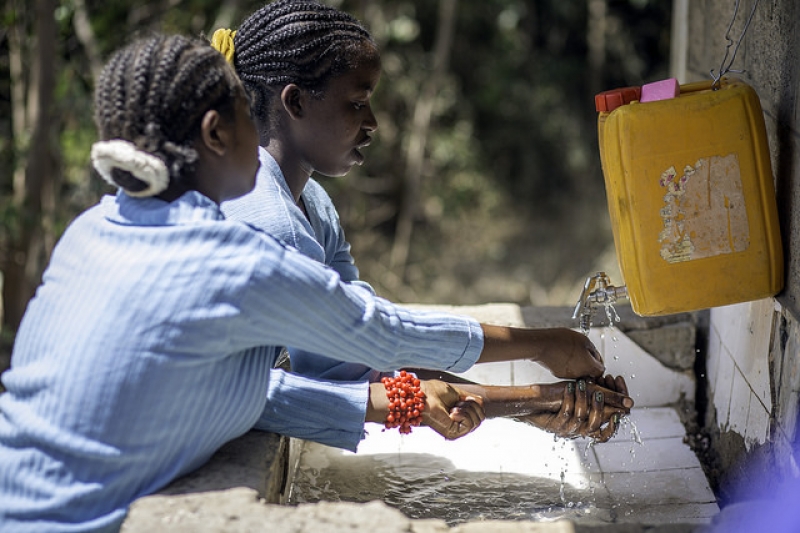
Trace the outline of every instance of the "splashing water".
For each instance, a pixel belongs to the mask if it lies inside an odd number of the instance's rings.
[[[385,434],[372,434],[362,444],[377,436],[380,443],[353,454],[311,443],[304,443],[289,498],[289,505],[322,501],[363,502],[380,499],[412,519],[443,519],[450,526],[474,520],[528,520],[548,522],[564,519],[583,524],[612,524],[615,514],[604,490],[600,499],[596,495],[596,486],[602,486],[602,479],[592,474],[593,453],[583,451],[592,441],[586,440],[553,439],[552,435],[519,422],[493,419],[484,422],[482,439],[477,431],[471,441],[444,442],[435,434],[429,442],[421,429],[409,437],[394,437],[400,445],[389,443]]]

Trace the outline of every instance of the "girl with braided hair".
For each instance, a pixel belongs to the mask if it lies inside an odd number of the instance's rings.
[[[331,198],[311,175],[342,176],[365,159],[361,150],[369,145],[378,125],[369,103],[381,73],[380,57],[375,41],[359,21],[347,13],[313,0],[279,0],[269,3],[246,18],[235,32],[223,29],[214,32],[211,43],[233,64],[253,100],[254,114],[261,140],[260,156],[261,164],[254,192],[221,205],[227,217],[244,222],[269,233],[301,253],[336,270],[342,281],[374,291],[361,280]],[[467,384],[450,374],[417,369],[417,375],[460,382],[460,387],[484,398],[487,416],[519,415],[501,407],[522,400],[535,414],[521,419],[564,437],[588,436],[607,441],[616,429],[615,413],[628,412],[632,405],[623,377],[603,376],[602,359],[586,336],[566,328],[538,329],[516,329],[481,324],[481,331],[496,360],[530,358],[542,364],[558,378],[578,379],[577,388],[568,382],[530,387],[485,387]],[[325,379],[377,381],[383,374],[367,365],[342,360],[289,346],[292,372]],[[294,434],[291,426],[273,427],[276,432]],[[546,389],[550,399],[531,397]],[[361,433],[350,435],[356,443]],[[439,314],[441,320],[452,318]],[[485,354],[480,361],[490,360]]]
[[[447,382],[406,379],[385,384],[329,382],[296,376],[281,377],[282,371],[273,369],[278,346],[290,345],[389,370],[396,364],[465,369],[476,361],[483,347],[478,324],[466,320],[434,321],[383,302],[362,288],[342,284],[334,272],[244,224],[224,219],[218,204],[251,191],[258,167],[258,139],[245,90],[225,58],[206,43],[182,37],[157,35],[134,42],[113,55],[98,79],[95,94],[95,116],[100,140],[92,146],[91,159],[99,174],[120,189],[77,217],[62,236],[16,336],[10,369],[1,376],[6,390],[0,397],[0,532],[118,531],[130,502],[201,466],[220,446],[273,416],[311,411],[315,417],[304,415],[306,432],[335,441],[337,433],[363,432],[364,421],[394,423],[407,433],[412,424],[426,424],[450,440],[468,434],[485,417],[481,405]],[[414,404],[394,398],[400,390],[413,392]],[[347,425],[353,410],[361,416],[356,429]]]

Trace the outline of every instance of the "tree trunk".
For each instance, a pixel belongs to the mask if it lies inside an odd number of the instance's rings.
[[[85,51],[88,58],[93,79],[96,82],[103,68],[103,62],[95,33],[91,25],[90,20],[86,6],[85,0],[73,0],[74,13],[73,20],[73,27],[77,37]]]
[[[48,253],[45,244],[45,218],[52,219],[52,212],[45,213],[43,205],[52,204],[56,145],[54,136],[58,129],[53,116],[53,105],[56,77],[56,70],[53,64],[56,46],[55,0],[36,0],[35,5],[35,37],[30,60],[26,61],[24,43],[25,28],[21,24],[21,17],[15,20],[15,45],[8,44],[13,56],[11,62],[19,61],[19,65],[31,64],[31,79],[27,84],[22,69],[12,68],[12,97],[18,100],[13,103],[14,110],[21,110],[15,116],[14,131],[17,153],[13,203],[17,213],[18,226],[10,237],[9,250],[5,255],[3,292],[4,326],[16,331],[29,300],[38,284]],[[19,89],[27,85],[27,91]]]
[[[605,89],[602,88],[603,78],[603,71],[605,67],[606,59],[607,14],[608,6],[607,0],[588,0],[587,42],[588,52],[589,76],[589,94],[593,95]]]
[[[420,201],[420,192],[425,156],[425,152],[435,99],[442,80],[447,71],[450,52],[453,41],[457,0],[440,0],[438,29],[434,46],[432,72],[423,85],[414,110],[405,163],[404,189],[390,261],[392,268],[399,279],[403,279],[413,232],[413,227]]]

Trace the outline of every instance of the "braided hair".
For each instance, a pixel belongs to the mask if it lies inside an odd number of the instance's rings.
[[[234,115],[235,95],[242,90],[235,74],[221,54],[202,41],[180,36],[153,35],[136,41],[117,51],[107,63],[98,79],[95,91],[95,121],[101,141],[117,140],[130,142],[131,149],[146,157],[152,156],[163,162],[170,183],[187,183],[194,175],[198,154],[192,144],[199,132],[202,118],[208,110],[213,109],[230,118]],[[148,185],[129,170],[115,167],[109,173],[112,181],[128,192],[136,193],[147,189]]]
[[[370,34],[359,21],[347,13],[314,0],[277,0],[263,7],[248,17],[237,30],[234,39],[234,68],[253,99],[253,113],[262,130],[270,126],[269,108],[273,99],[286,84],[295,84],[318,98],[322,97],[326,84],[331,78],[351,70],[365,60],[378,60],[377,47]],[[364,42],[371,44],[374,55],[366,57],[363,46]]]

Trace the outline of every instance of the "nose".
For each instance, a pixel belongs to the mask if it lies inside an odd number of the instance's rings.
[[[362,129],[368,132],[374,132],[378,127],[378,123],[376,118],[370,106],[368,106],[367,110],[368,112],[366,117],[362,124]]]

